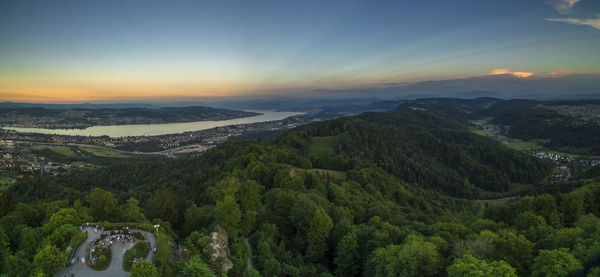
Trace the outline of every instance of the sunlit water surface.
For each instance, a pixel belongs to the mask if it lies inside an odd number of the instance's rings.
[[[281,120],[293,116],[303,114],[298,112],[279,112],[273,111],[251,110],[251,112],[261,113],[261,115],[228,120],[210,121],[202,121],[182,123],[152,124],[117,125],[111,126],[94,126],[83,129],[56,129],[34,128],[8,127],[0,127],[0,128],[19,132],[80,136],[104,136],[115,137],[138,136],[149,136],[171,134],[202,130],[231,125],[245,124]]]

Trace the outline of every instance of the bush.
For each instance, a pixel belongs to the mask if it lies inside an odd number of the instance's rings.
[[[150,243],[148,242],[137,242],[132,248],[126,251],[123,257],[122,266],[124,271],[130,271],[131,268],[133,263],[133,258],[138,257],[146,258],[150,249]]]
[[[154,264],[148,261],[141,261],[141,262],[137,264],[132,268],[131,275],[133,277],[155,277],[159,276],[157,269]]]
[[[142,233],[140,232],[136,232],[134,236],[135,236],[136,239],[140,240],[144,240],[144,237]]]
[[[99,271],[101,271],[107,269],[112,259],[112,254],[109,248],[100,247],[95,250],[94,256],[98,256],[98,260],[93,265],[89,260],[88,262],[88,266],[93,269]]]
[[[78,234],[71,238],[71,239],[68,246],[65,251],[67,256],[69,260],[72,259],[76,251],[80,244],[84,242],[87,237],[86,233],[78,233]]]
[[[105,229],[106,230],[112,230],[119,229],[124,225],[126,225],[130,227],[130,228],[134,228],[150,232],[154,232],[154,228],[152,224],[142,223],[109,223],[108,222],[101,224]]]
[[[157,240],[157,252],[155,253],[154,260],[156,261],[160,261],[164,263],[168,260],[169,260],[172,254],[172,250],[168,243],[169,237],[165,234],[161,232],[159,232]],[[160,267],[160,265],[157,266]]]

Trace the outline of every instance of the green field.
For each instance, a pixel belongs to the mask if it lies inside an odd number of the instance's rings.
[[[295,174],[302,173],[312,173],[321,176],[330,176],[333,180],[337,181],[341,181],[346,180],[347,176],[345,172],[332,170],[320,169],[312,168],[314,169],[303,169],[295,167],[291,169],[290,174],[294,178]]]
[[[34,146],[30,147],[30,149],[36,151],[40,151],[46,149],[47,149],[61,155],[66,156],[64,157],[74,158],[78,156],[75,152],[73,152],[71,148],[66,146],[53,146],[37,145],[39,146]]]
[[[514,149],[519,150],[533,150],[542,148],[542,146],[534,142],[523,141],[521,142],[507,142],[507,146]]]
[[[16,181],[14,178],[7,176],[4,176],[0,177],[0,191],[1,191],[8,188]]]
[[[129,158],[133,157],[132,155],[124,154],[120,152],[108,149],[92,147],[79,147],[83,150],[89,153],[99,157],[118,158]]]
[[[577,158],[581,157],[581,155],[551,150],[547,149],[539,143],[543,143],[548,142],[542,140],[528,141],[524,141],[517,139],[504,136],[499,134],[491,133],[480,130],[472,129],[473,133],[495,139],[503,143],[507,146],[513,149],[521,151],[528,150],[542,150],[545,152],[562,156],[568,157]]]
[[[480,120],[479,121],[480,123],[485,125],[486,124],[487,124],[493,120],[495,118],[491,117],[485,117]]]
[[[473,132],[479,135],[484,136],[495,139],[499,141],[504,143],[510,148],[521,151],[526,150],[531,150],[542,149],[543,146],[533,141],[524,141],[504,136],[499,134],[486,132],[485,131],[473,129]]]
[[[484,212],[484,211],[487,207],[505,204],[506,202],[518,200],[521,197],[517,196],[509,196],[511,197],[506,197],[494,199],[489,199],[473,200],[473,202],[479,204],[479,209],[478,207],[477,212],[478,216],[482,216]]]
[[[310,154],[310,155],[317,156],[322,155],[322,154],[332,150],[335,149],[335,145],[337,144],[339,140],[339,136],[329,136],[327,137],[315,137],[311,142],[309,150]]]

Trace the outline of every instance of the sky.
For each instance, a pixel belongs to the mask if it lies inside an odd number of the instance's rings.
[[[576,95],[600,95],[600,1],[594,0],[458,0],[380,1],[376,0],[304,1],[174,1],[8,0],[0,2],[0,101],[39,102],[71,102],[211,100],[284,96],[347,97],[399,97],[410,94],[441,94],[475,90],[492,92],[504,97],[564,97]]]

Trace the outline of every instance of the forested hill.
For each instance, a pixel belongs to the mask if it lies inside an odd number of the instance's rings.
[[[441,117],[428,112],[413,111],[404,113],[366,113],[356,117],[341,118],[308,126],[304,130],[285,134],[277,140],[294,147],[311,162],[313,167],[336,170],[349,170],[356,167],[375,166],[409,183],[417,184],[421,187],[437,190],[449,195],[461,197],[482,197],[482,191],[502,193],[510,190],[512,183],[533,183],[550,173],[550,165],[520,152],[508,149],[495,141],[473,134],[461,122]]]
[[[600,232],[598,202],[600,191],[596,182],[588,181],[568,185],[581,188],[568,194],[542,195],[491,207],[483,211],[483,202],[463,199],[493,194],[504,195],[512,192],[516,183],[532,183],[549,172],[549,166],[543,162],[507,148],[497,142],[470,133],[463,121],[440,116],[430,112],[411,110],[406,112],[372,113],[311,124],[266,141],[226,142],[199,156],[149,163],[120,164],[89,170],[74,170],[63,176],[21,180],[7,191],[0,192],[0,269],[10,277],[20,270],[25,276],[39,272],[52,276],[56,267],[47,267],[44,261],[49,252],[66,251],[78,224],[84,221],[140,222],[158,224],[173,241],[181,243],[186,249],[176,255],[163,247],[155,266],[160,276],[213,276],[204,269],[220,272],[219,264],[211,261],[204,250],[210,239],[208,235],[218,227],[223,227],[229,235],[229,258],[233,264],[226,276],[390,276],[472,276],[495,276],[499,271],[505,276],[546,276],[554,269],[553,264],[560,264],[561,276],[581,268],[581,263],[594,263]],[[256,269],[249,270],[247,260],[252,255]],[[250,243],[251,251],[244,241],[246,237]]]

